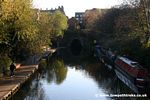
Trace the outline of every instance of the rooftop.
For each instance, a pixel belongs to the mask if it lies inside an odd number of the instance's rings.
[[[119,59],[120,59],[129,65],[133,67],[139,67],[140,68],[141,67],[138,62],[133,61],[125,57],[119,57]]]

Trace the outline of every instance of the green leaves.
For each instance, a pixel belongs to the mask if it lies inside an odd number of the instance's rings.
[[[63,36],[63,31],[66,30],[67,26],[67,18],[63,13],[59,11],[55,11],[54,13],[49,12],[45,12],[32,8],[32,1],[30,0],[2,0],[4,1],[0,1],[0,54],[3,54],[4,52],[8,55],[13,59],[18,56],[23,55],[21,52],[27,52],[30,54],[38,53],[42,51],[43,47],[48,46],[49,46],[51,37]]]
[[[56,11],[52,16],[51,22],[52,26],[53,33],[52,34],[57,37],[58,36],[59,36],[63,37],[64,31],[65,30],[66,30],[68,26],[67,23],[67,18],[64,14],[59,11]]]
[[[33,27],[32,15],[31,8],[31,4],[30,0],[6,0],[1,3],[1,10],[0,23],[1,27],[0,31],[1,35],[4,34],[6,34],[2,36],[6,36],[3,38],[11,38],[9,39],[4,40],[7,41],[9,40],[9,43],[12,45],[14,45],[12,41],[16,40],[17,41],[27,38],[32,38],[32,37],[35,33],[36,29],[31,27]]]
[[[54,60],[54,61],[51,66],[52,66],[53,70],[53,74],[54,74],[53,78],[57,80],[54,81],[58,84],[60,84],[65,80],[67,73],[68,69],[67,71],[67,66],[66,68],[62,60]]]
[[[17,54],[16,51],[17,50],[21,49],[21,45],[22,41],[30,40],[33,39],[37,31],[37,29],[34,24],[34,20],[32,19],[33,13],[32,9],[31,2],[30,0],[4,0],[0,2],[0,51],[1,49],[0,54],[3,54],[4,52],[8,55],[13,59],[14,58],[13,56]],[[15,52],[12,52],[13,51]]]

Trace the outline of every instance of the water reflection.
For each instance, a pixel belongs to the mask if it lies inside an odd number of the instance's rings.
[[[96,100],[100,99],[95,96],[97,94],[102,94],[104,95],[106,91],[98,87],[97,84],[84,68],[84,64],[82,65],[73,65],[73,64],[64,66],[66,65],[63,62],[63,60],[57,59],[52,59],[50,63],[48,65],[50,69],[47,69],[47,74],[45,78],[47,79],[45,80],[43,80],[43,87],[45,91],[45,94],[49,100]],[[101,97],[101,99],[106,100],[109,98],[103,97]],[[49,78],[46,78],[50,76],[50,80]],[[48,81],[51,80],[50,82]]]
[[[92,58],[87,58],[83,59],[83,57],[75,56],[75,57],[67,55],[65,56],[61,55],[61,58],[55,56],[50,59],[50,61],[44,60],[41,61],[39,65],[39,71],[38,69],[39,74],[37,74],[37,77],[28,85],[26,86],[30,86],[28,90],[28,92],[22,94],[24,100],[108,100],[115,99],[120,100],[120,98],[119,98],[111,97],[105,97],[102,95],[117,94],[133,94],[135,93],[131,90],[124,84],[118,79],[114,72],[110,70],[105,66],[99,62]],[[132,98],[122,98],[121,99],[127,100]],[[23,100],[21,99],[13,99],[16,100]],[[134,98],[134,100],[138,99]]]
[[[118,79],[115,73],[116,72],[114,72],[102,64],[100,63],[88,63],[83,67],[84,69],[82,70],[85,70],[90,77],[91,75],[92,80],[93,78],[94,80],[98,85],[99,89],[103,89],[103,91],[104,91],[106,95],[115,94],[113,95],[126,94],[134,94],[132,95],[137,94],[133,92],[135,91],[133,91],[121,81]],[[121,97],[121,100],[130,100],[132,99],[134,98],[131,98],[132,97],[124,98],[126,97]],[[109,96],[109,98],[113,99],[120,100],[120,98],[115,97],[115,96],[113,97]],[[140,100],[142,99],[141,98],[133,97],[135,98],[133,99],[136,100],[140,99]],[[143,100],[144,99],[146,98],[142,98]]]
[[[46,100],[45,94],[42,86],[42,83],[37,80],[34,80],[31,85],[30,91],[29,92],[24,99],[25,100]]]
[[[21,88],[12,98],[9,99],[12,100],[46,100],[46,96],[44,91],[43,88],[43,83],[36,79],[39,79],[37,78],[38,74],[37,73],[34,77],[33,75],[33,79],[28,80]]]
[[[64,63],[63,60],[59,59],[52,59],[48,64],[46,61],[42,60],[39,65],[39,69],[40,77],[42,78],[46,77],[47,82],[50,83],[53,81],[57,84],[59,85],[60,84],[65,80],[67,73],[67,68]]]

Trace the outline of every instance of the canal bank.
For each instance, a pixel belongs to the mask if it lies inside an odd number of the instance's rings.
[[[38,67],[38,65],[29,65],[27,66],[21,66],[20,68],[16,69],[15,74],[15,76],[11,77],[4,77],[0,79],[0,100],[6,100],[8,99],[17,92],[24,83],[37,71]]]
[[[22,65],[18,68],[16,68],[15,73],[15,75],[13,77],[7,76],[0,77],[0,100],[6,100],[12,97],[24,84],[24,83],[30,79],[38,69],[38,66],[39,62],[41,59],[51,55],[54,52],[50,50],[48,51],[47,51],[44,53],[40,55],[35,55],[30,57],[25,61],[21,63]]]

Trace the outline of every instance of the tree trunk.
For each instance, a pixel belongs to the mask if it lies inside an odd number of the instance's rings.
[[[146,43],[150,44],[149,43],[150,39],[150,0],[141,0],[141,4],[142,3],[145,14],[146,22],[147,27],[146,38]]]

